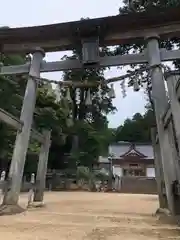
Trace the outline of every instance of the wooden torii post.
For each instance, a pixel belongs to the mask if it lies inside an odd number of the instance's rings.
[[[34,197],[34,202],[37,202],[43,204],[44,191],[45,187],[46,179],[47,168],[49,151],[50,146],[51,142],[51,132],[48,130],[44,130],[43,134],[44,138],[43,144],[41,146],[37,171],[36,180],[35,190]]]
[[[32,132],[35,139],[41,142],[42,145],[40,155],[38,166],[37,176],[39,183],[37,190],[41,192],[41,196],[44,189],[44,184],[47,167],[48,156],[50,144],[50,132],[48,131],[44,132],[43,135],[31,129],[32,122],[36,99],[36,94],[37,84],[35,80],[29,77],[26,89],[21,113],[20,120],[16,119],[15,117],[1,109],[0,114],[0,120],[3,121],[18,130],[12,159],[9,172],[8,180],[8,188],[5,194],[3,201],[3,210],[5,206],[16,206],[16,211],[21,211],[21,207],[18,207],[18,202],[21,185],[23,174],[25,161],[31,132]],[[35,54],[34,52],[30,70],[30,75],[39,77],[40,73],[39,69],[43,58],[44,54],[41,49],[36,49]],[[44,166],[43,168],[40,166]]]

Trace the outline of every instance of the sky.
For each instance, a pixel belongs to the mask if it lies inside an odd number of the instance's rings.
[[[2,2],[1,7],[1,19],[0,26],[19,27],[40,25],[58,23],[77,20],[88,17],[93,18],[108,16],[117,15],[119,7],[123,5],[121,0],[113,0],[109,1],[99,0],[51,0],[53,1],[45,0],[33,0],[29,1],[19,0],[14,1],[12,0],[7,0]],[[143,88],[138,92],[133,92],[132,88],[127,88],[127,97],[125,98],[122,97],[120,83],[116,83],[114,86],[116,94],[116,97],[113,101],[114,106],[117,108],[117,112],[108,116],[109,124],[110,127],[116,127],[123,123],[126,118],[130,118],[137,112],[144,113],[145,109],[144,106],[146,102]],[[126,69],[120,70],[114,67],[109,70],[105,70],[105,77],[108,78],[122,75],[126,73]],[[55,53],[50,53],[46,54],[45,61],[58,61],[66,53],[62,52]],[[60,80],[62,72],[43,74],[44,77],[48,77],[49,79]]]

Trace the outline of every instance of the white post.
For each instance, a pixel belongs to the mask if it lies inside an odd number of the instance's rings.
[[[5,171],[2,171],[0,179],[0,181],[5,181],[5,177],[6,173]]]
[[[122,183],[122,177],[119,177],[119,191],[121,191]]]
[[[30,135],[33,118],[33,114],[35,107],[36,98],[37,82],[29,76],[25,93],[20,119],[23,123],[22,130],[17,132],[16,140],[11,163],[9,174],[9,183],[8,190],[5,195],[3,202],[4,205],[17,205],[18,203],[19,196],[24,168],[25,160],[29,142]],[[36,51],[34,52],[29,73],[30,76],[39,77],[40,75],[40,68],[42,60],[44,56],[44,52],[40,49],[36,49]]]
[[[176,178],[173,165],[174,159],[173,160],[174,154],[173,156],[171,145],[170,146],[169,132],[167,128],[165,132],[163,121],[162,123],[162,117],[166,109],[168,104],[168,100],[166,95],[164,78],[161,66],[160,67],[161,62],[159,46],[158,37],[156,36],[151,36],[147,38],[147,47],[149,64],[152,69],[150,73],[151,74],[152,88],[152,99],[154,103],[157,127],[160,147],[162,159],[162,165],[164,174],[164,178],[166,190],[167,199],[168,203],[168,207],[172,214],[173,212],[174,214],[174,198],[172,192],[172,182],[174,178]]]
[[[1,197],[3,196],[3,193],[5,181],[6,172],[4,171],[2,171],[0,178],[0,182],[2,183],[2,187],[0,189],[0,199],[1,201]]]
[[[43,200],[44,193],[46,178],[47,169],[49,150],[51,142],[51,131],[48,130],[44,130],[43,133],[44,137],[44,141],[42,144],[40,152],[38,166],[36,180],[36,185],[34,197],[34,202],[41,202],[42,204]]]
[[[28,197],[28,202],[27,207],[31,207],[30,206],[33,201],[34,190],[35,178],[35,174],[33,173],[31,174],[31,178],[30,182],[31,186],[29,190]]]

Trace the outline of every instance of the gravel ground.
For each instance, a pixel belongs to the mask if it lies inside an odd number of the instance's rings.
[[[0,216],[0,239],[9,240],[62,240],[66,239],[77,240],[99,240],[103,239],[110,240],[155,240],[159,239],[163,240],[171,239],[173,240],[180,239],[180,229],[173,225],[162,223],[153,215],[158,207],[158,201],[157,196],[147,195],[140,195],[104,193],[70,192],[49,192],[45,194],[45,207],[41,208],[31,209],[21,214],[9,216]],[[22,194],[20,201],[21,206],[25,206],[27,199],[27,194]]]

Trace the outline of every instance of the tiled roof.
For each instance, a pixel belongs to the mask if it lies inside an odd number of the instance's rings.
[[[146,158],[153,159],[154,159],[154,154],[152,145],[137,145],[136,148],[138,151],[142,153],[146,156],[148,157]]]
[[[119,143],[111,144],[109,147],[109,155],[115,158],[121,158],[120,156],[124,155],[125,154],[129,151],[130,155],[134,150],[135,154],[137,149],[137,156],[138,154],[139,153],[145,156],[146,159],[154,159],[154,155],[152,146],[151,144],[141,143],[135,143],[134,146],[135,148],[130,151],[132,144],[128,142],[117,142]],[[104,157],[100,156],[99,158],[99,162],[106,163],[108,163],[109,162],[108,157]]]

